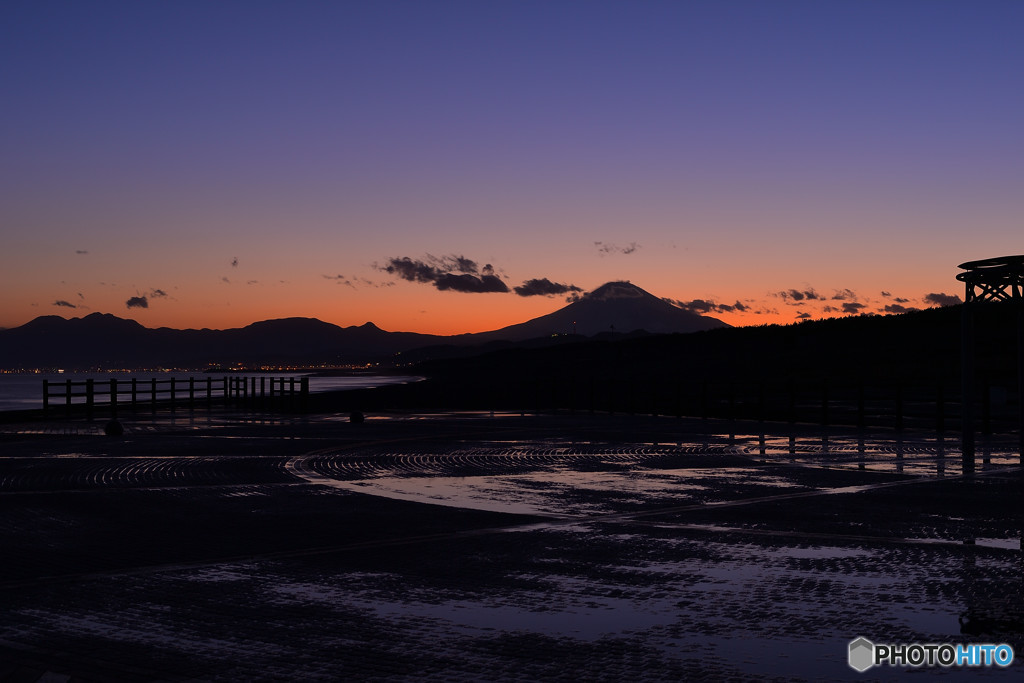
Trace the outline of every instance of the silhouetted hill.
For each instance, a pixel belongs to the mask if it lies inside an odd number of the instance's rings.
[[[588,337],[604,333],[628,333],[639,330],[654,334],[673,333],[687,333],[729,326],[720,320],[686,311],[664,301],[629,282],[608,282],[578,300],[554,312],[526,322],[471,336],[479,340],[503,339],[516,341],[561,334],[576,334]]]
[[[930,428],[958,414],[961,373],[961,305],[888,316],[859,316],[803,322],[798,324],[716,329],[690,334],[651,335],[617,340],[588,340],[535,349],[509,348],[466,358],[427,361],[416,366],[414,372],[431,378],[426,382],[351,396],[348,400],[362,406],[534,410],[563,409],[672,414],[760,417],[769,419],[832,420],[854,424],[858,405],[863,404],[868,422],[896,426],[899,415],[916,415],[918,423]],[[988,410],[994,420],[1016,414],[1016,310],[1010,303],[977,308],[975,360],[980,421]]]
[[[626,282],[606,283],[581,300],[545,316],[491,332],[447,337],[405,332],[386,332],[369,322],[361,326],[341,327],[312,318],[290,318],[264,321],[229,330],[146,328],[134,321],[98,313],[68,320],[57,316],[42,316],[18,328],[0,331],[0,368],[66,367],[73,368],[203,367],[209,365],[300,364],[386,362],[399,353],[421,348],[409,356],[417,360],[480,353],[481,345],[538,347],[567,341],[551,337],[575,332],[581,336],[644,332],[686,332],[723,326],[723,322],[681,310]]]
[[[26,367],[203,367],[209,364],[295,363],[300,364],[361,362],[367,360],[386,360],[399,351],[435,341],[440,337],[413,333],[392,333],[381,330],[371,323],[344,328],[314,319],[294,318],[258,322],[245,327],[227,330],[146,328],[134,321],[121,319],[109,314],[94,313],[84,317],[67,320],[56,316],[40,317],[20,327],[0,332],[0,366],[9,368]]]

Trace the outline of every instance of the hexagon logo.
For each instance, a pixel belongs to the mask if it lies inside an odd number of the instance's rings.
[[[874,644],[870,641],[863,637],[859,637],[849,643],[848,663],[850,667],[859,672],[862,673],[874,665]]]

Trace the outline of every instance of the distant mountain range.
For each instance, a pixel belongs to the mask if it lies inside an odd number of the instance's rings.
[[[502,342],[512,345],[556,335],[587,337],[603,334],[691,332],[728,326],[721,321],[682,310],[627,282],[610,282],[556,312],[491,332],[450,336],[384,331],[369,322],[361,326],[341,327],[312,318],[292,318],[264,321],[229,330],[152,328],[109,314],[94,313],[81,318],[65,319],[58,316],[41,316],[18,328],[0,330],[0,367],[8,369],[49,367],[76,368],[205,367],[209,365],[262,364],[336,364],[386,360],[400,352],[429,347],[449,349],[437,355],[453,356],[452,348],[466,349]],[[418,358],[431,357],[430,352],[411,354]]]

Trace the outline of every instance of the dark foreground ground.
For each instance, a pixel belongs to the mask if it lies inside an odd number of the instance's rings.
[[[128,432],[120,439],[103,436],[99,425],[44,423],[2,425],[0,448],[0,679],[14,681],[475,680],[869,680],[918,676],[1017,678],[1024,655],[1024,582],[1020,544],[1024,488],[1012,439],[980,447],[978,476],[962,478],[957,442],[925,434],[867,434],[627,416],[391,415],[353,425],[345,415],[274,419],[204,414],[125,420]],[[879,668],[860,675],[847,665],[847,643],[860,635],[878,643],[1010,643],[1020,655],[1011,669]]]

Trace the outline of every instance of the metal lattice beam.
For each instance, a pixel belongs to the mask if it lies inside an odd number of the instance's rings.
[[[1016,255],[968,262],[958,265],[965,271],[955,276],[966,285],[965,302],[969,304],[974,302],[1001,301],[1024,298],[1024,255]]]

